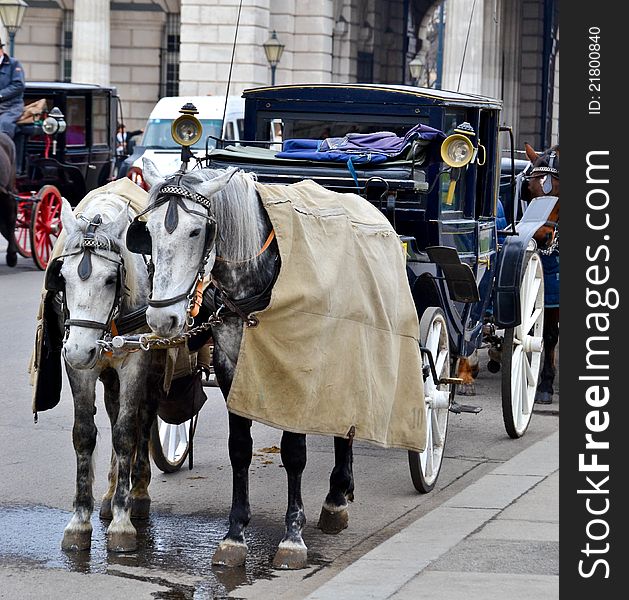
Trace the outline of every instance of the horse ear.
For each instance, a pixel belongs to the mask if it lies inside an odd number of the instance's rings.
[[[198,189],[201,194],[207,198],[209,198],[226,187],[232,178],[238,171],[238,169],[234,167],[230,167],[221,175],[213,179],[201,182]]]
[[[159,172],[156,165],[154,164],[152,160],[146,157],[143,157],[143,170],[142,175],[144,180],[151,187],[159,183],[164,179]]]
[[[122,208],[122,209],[115,218],[112,223],[112,228],[111,232],[113,236],[120,240],[124,239],[123,238],[123,234],[130,221],[128,205]]]
[[[71,205],[68,200],[62,197],[61,220],[63,229],[68,236],[76,232],[79,228],[78,224]]]
[[[526,141],[524,145],[525,149],[526,155],[530,162],[533,163],[540,158],[539,157],[539,156],[535,151],[532,146],[530,146]]]

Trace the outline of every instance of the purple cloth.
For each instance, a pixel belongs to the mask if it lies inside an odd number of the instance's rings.
[[[367,134],[355,133],[350,133],[341,138],[328,138],[324,140],[302,139],[291,139],[284,142],[282,151],[275,155],[279,158],[298,158],[312,160],[323,160],[339,162],[346,162],[351,158],[352,162],[359,163],[371,162],[377,163],[400,156],[407,151],[415,140],[436,141],[440,142],[446,137],[443,132],[422,124],[418,124],[410,129],[404,137],[400,137],[391,132],[385,131]]]

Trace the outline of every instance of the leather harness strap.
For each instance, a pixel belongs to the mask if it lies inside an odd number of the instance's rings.
[[[217,256],[215,260],[221,262],[233,264],[241,264],[247,262],[256,258],[263,254],[269,247],[272,242],[275,238],[275,232],[272,228],[264,244],[256,255],[247,259],[236,261]]]

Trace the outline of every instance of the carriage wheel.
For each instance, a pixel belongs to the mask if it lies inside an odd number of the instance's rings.
[[[150,450],[153,460],[158,468],[165,473],[172,473],[179,470],[188,456],[190,449],[190,427],[192,423],[192,434],[194,434],[198,419],[198,412],[192,419],[178,425],[167,423],[157,416],[151,428],[150,441]]]
[[[411,476],[415,488],[422,493],[430,492],[436,483],[443,460],[450,403],[452,392],[452,384],[435,382],[430,373],[424,383],[426,435],[426,449],[422,452],[408,451],[408,457]],[[443,311],[436,307],[430,307],[423,314],[420,323],[420,344],[431,352],[439,379],[450,377],[450,355],[447,325]],[[424,355],[423,360],[424,367],[429,366],[428,356]]]
[[[529,248],[524,264],[524,272],[520,286],[521,324],[514,328],[505,329],[502,351],[502,398],[503,420],[508,435],[512,438],[519,438],[526,432],[532,415],[535,394],[541,363],[541,356],[543,344],[544,297],[543,272],[540,257],[535,251]]]
[[[141,168],[135,166],[129,167],[126,177],[128,178],[134,183],[143,189],[148,191],[149,187],[145,181],[143,177],[143,173]]]
[[[35,264],[40,270],[45,270],[51,255],[53,247],[62,229],[61,218],[62,197],[58,189],[52,185],[44,185],[36,195],[31,217],[30,232],[32,253]]]
[[[33,203],[31,199],[27,200],[19,199],[17,209],[17,217],[15,231],[15,240],[19,254],[26,259],[32,257],[30,226],[31,222]]]

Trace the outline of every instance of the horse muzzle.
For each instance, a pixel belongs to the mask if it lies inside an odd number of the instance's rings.
[[[77,370],[88,370],[94,368],[100,356],[100,349],[96,342],[90,343],[79,343],[84,341],[74,339],[71,334],[63,344],[62,354],[68,366]]]
[[[148,307],[146,314],[147,322],[153,333],[161,337],[167,338],[171,338],[183,332],[186,321],[185,305],[182,304],[185,310],[176,310],[174,306],[160,307]]]

